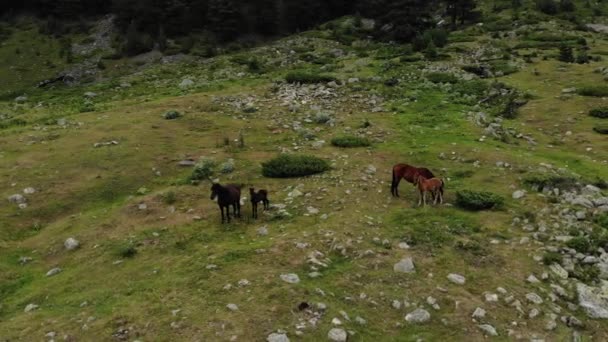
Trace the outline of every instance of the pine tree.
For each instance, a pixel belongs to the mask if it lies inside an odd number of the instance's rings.
[[[210,0],[209,3],[207,18],[210,25],[209,29],[216,34],[217,38],[221,41],[227,41],[232,40],[238,36],[240,30],[239,29],[240,20],[238,11],[235,2],[232,0]]]
[[[399,41],[409,41],[428,28],[432,26],[431,12],[433,1],[423,0],[387,0],[384,4],[384,9],[379,13],[382,13],[379,19],[382,26],[388,29],[392,39]]]
[[[574,62],[574,58],[572,48],[564,44],[560,46],[559,51],[559,55],[558,60],[564,62],[568,63],[572,63]]]
[[[475,0],[454,0],[452,1],[448,1],[447,6],[447,12],[451,19],[453,27],[459,22],[464,25],[465,20],[469,18],[476,6]]]

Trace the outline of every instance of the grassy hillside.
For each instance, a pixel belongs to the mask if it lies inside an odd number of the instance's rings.
[[[0,340],[261,341],[274,333],[305,341],[327,340],[331,328],[345,329],[350,341],[487,340],[487,323],[497,330],[494,339],[607,340],[608,321],[590,318],[577,299],[576,283],[601,286],[599,266],[581,261],[588,255],[601,259],[607,233],[599,205],[588,208],[573,203],[566,191],[573,190],[594,199],[605,197],[608,177],[608,139],[592,129],[606,122],[587,113],[604,105],[608,89],[601,60],[582,65],[556,61],[558,42],[577,46],[584,37],[591,56],[604,57],[608,44],[603,34],[576,30],[571,22],[537,18],[519,26],[499,27],[511,14],[504,10],[484,23],[452,33],[437,59],[431,60],[402,46],[374,43],[338,29],[353,24],[348,19],[241,53],[213,58],[144,63],[140,60],[110,60],[93,83],[37,89],[31,85],[55,73],[37,66],[35,54],[23,47],[19,58],[13,55],[16,46],[44,39],[44,61],[58,54],[59,42],[39,35],[33,27],[16,29],[0,48],[3,99],[0,103],[0,195],[5,198],[18,193],[28,198],[25,207],[5,200],[0,209]],[[249,202],[243,208],[243,218],[222,226],[216,203],[209,199],[211,182],[190,183],[191,167],[180,166],[180,160],[211,158],[218,164],[213,179],[268,189],[273,209],[252,221]],[[446,204],[419,208],[414,188],[403,180],[399,198],[390,197],[391,166],[401,162],[427,167],[446,180]],[[283,152],[318,156],[331,163],[331,171],[308,177],[276,179],[262,177],[261,164]],[[465,210],[456,205],[456,193],[463,190],[489,191],[505,198],[502,207],[478,212]],[[331,145],[333,137],[364,136],[372,143],[370,147],[342,148]],[[430,321],[417,325],[404,318],[418,307],[431,314]],[[405,258],[412,258],[416,273],[397,273],[393,266]],[[80,242],[80,248],[68,251],[63,244],[71,236]],[[579,96],[584,87],[596,87],[601,96]],[[287,83],[286,79],[327,79],[311,84]],[[452,273],[466,277],[465,284],[455,284],[447,278]],[[232,158],[235,170],[222,174],[221,165]],[[491,73],[480,79],[472,67],[481,65]],[[280,275],[297,274],[300,282],[288,284]],[[183,116],[167,121],[163,114],[174,109]],[[485,317],[471,317],[478,307],[486,311]],[[564,280],[554,262],[569,270]],[[513,199],[515,190],[525,190],[524,198]],[[58,267],[62,271],[47,277],[47,272]],[[590,184],[605,190],[584,190]],[[14,100],[25,91],[27,99]],[[539,184],[554,184],[543,191]]]

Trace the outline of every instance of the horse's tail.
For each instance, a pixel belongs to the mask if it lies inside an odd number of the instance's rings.
[[[445,183],[443,179],[444,178],[440,179],[441,185],[440,184],[440,189],[439,189],[442,196],[443,196],[444,192],[444,189]]]
[[[394,195],[394,190],[396,186],[396,176],[395,169],[393,166],[392,175],[391,191]]]

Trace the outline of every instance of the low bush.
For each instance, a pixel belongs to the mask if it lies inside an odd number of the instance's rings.
[[[447,73],[429,73],[424,76],[431,82],[436,83],[456,83],[459,81],[457,77],[451,74]]]
[[[595,85],[591,86],[584,86],[577,89],[577,93],[582,96],[602,97],[607,96],[608,96],[608,86],[604,85]]]
[[[460,207],[469,210],[476,210],[474,211],[491,209],[500,207],[504,203],[504,199],[499,195],[489,192],[480,192],[468,190],[461,190],[456,193],[456,204]]]
[[[597,126],[593,128],[594,131],[600,134],[608,134],[608,125],[604,126]]]
[[[172,110],[163,114],[163,118],[166,120],[173,120],[178,118],[182,116],[180,112],[173,110]]]
[[[312,83],[327,83],[332,81],[336,81],[336,78],[332,76],[324,74],[307,72],[303,71],[295,71],[287,74],[285,80],[289,83],[314,84]]]
[[[262,173],[265,177],[276,178],[280,178],[301,177],[321,173],[330,169],[330,166],[328,162],[320,158],[307,155],[293,155],[283,154],[262,164]]]
[[[560,264],[561,264],[562,260],[562,256],[560,253],[556,252],[546,252],[543,256],[543,262],[545,265]]]
[[[523,183],[539,191],[541,191],[546,187],[552,188],[567,189],[574,187],[577,183],[577,180],[573,177],[569,176],[565,176],[550,174],[538,174],[534,175],[531,175],[524,178]]]
[[[567,246],[581,253],[582,253],[586,254],[591,252],[592,250],[592,244],[588,237],[581,236],[577,236],[579,237],[575,237],[568,241],[566,243]]]
[[[331,121],[332,120],[331,116],[327,113],[323,112],[318,112],[317,114],[316,112],[314,119],[315,123],[320,124],[325,124]]]
[[[339,136],[341,137],[336,137],[331,140],[332,145],[338,147],[348,148],[361,147],[366,147],[371,145],[371,142],[367,138],[354,136]]]
[[[203,158],[195,165],[191,175],[189,179],[192,181],[198,181],[202,180],[207,179],[213,175],[215,166],[215,161],[207,158]]]
[[[133,258],[138,252],[138,250],[134,246],[130,244],[126,244],[119,247],[118,248],[117,253],[119,257],[126,258]]]
[[[601,108],[596,108],[591,110],[589,113],[589,115],[594,117],[601,118],[608,118],[608,107],[599,107]]]

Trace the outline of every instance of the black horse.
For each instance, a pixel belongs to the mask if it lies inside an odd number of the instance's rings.
[[[224,186],[217,183],[214,183],[211,188],[211,200],[213,200],[217,197],[218,198],[217,202],[221,212],[222,223],[226,222],[225,221],[224,212],[224,208],[226,208],[226,219],[229,224],[230,222],[229,206],[233,206],[234,216],[240,218],[240,208],[241,186],[232,184]]]
[[[268,194],[267,190],[262,189],[260,190],[256,193],[254,188],[252,187],[248,190],[250,190],[250,194],[252,206],[252,216],[254,219],[259,217],[258,216],[257,211],[257,207],[259,202],[263,202],[263,206],[264,210],[268,210],[269,209],[269,205]]]

